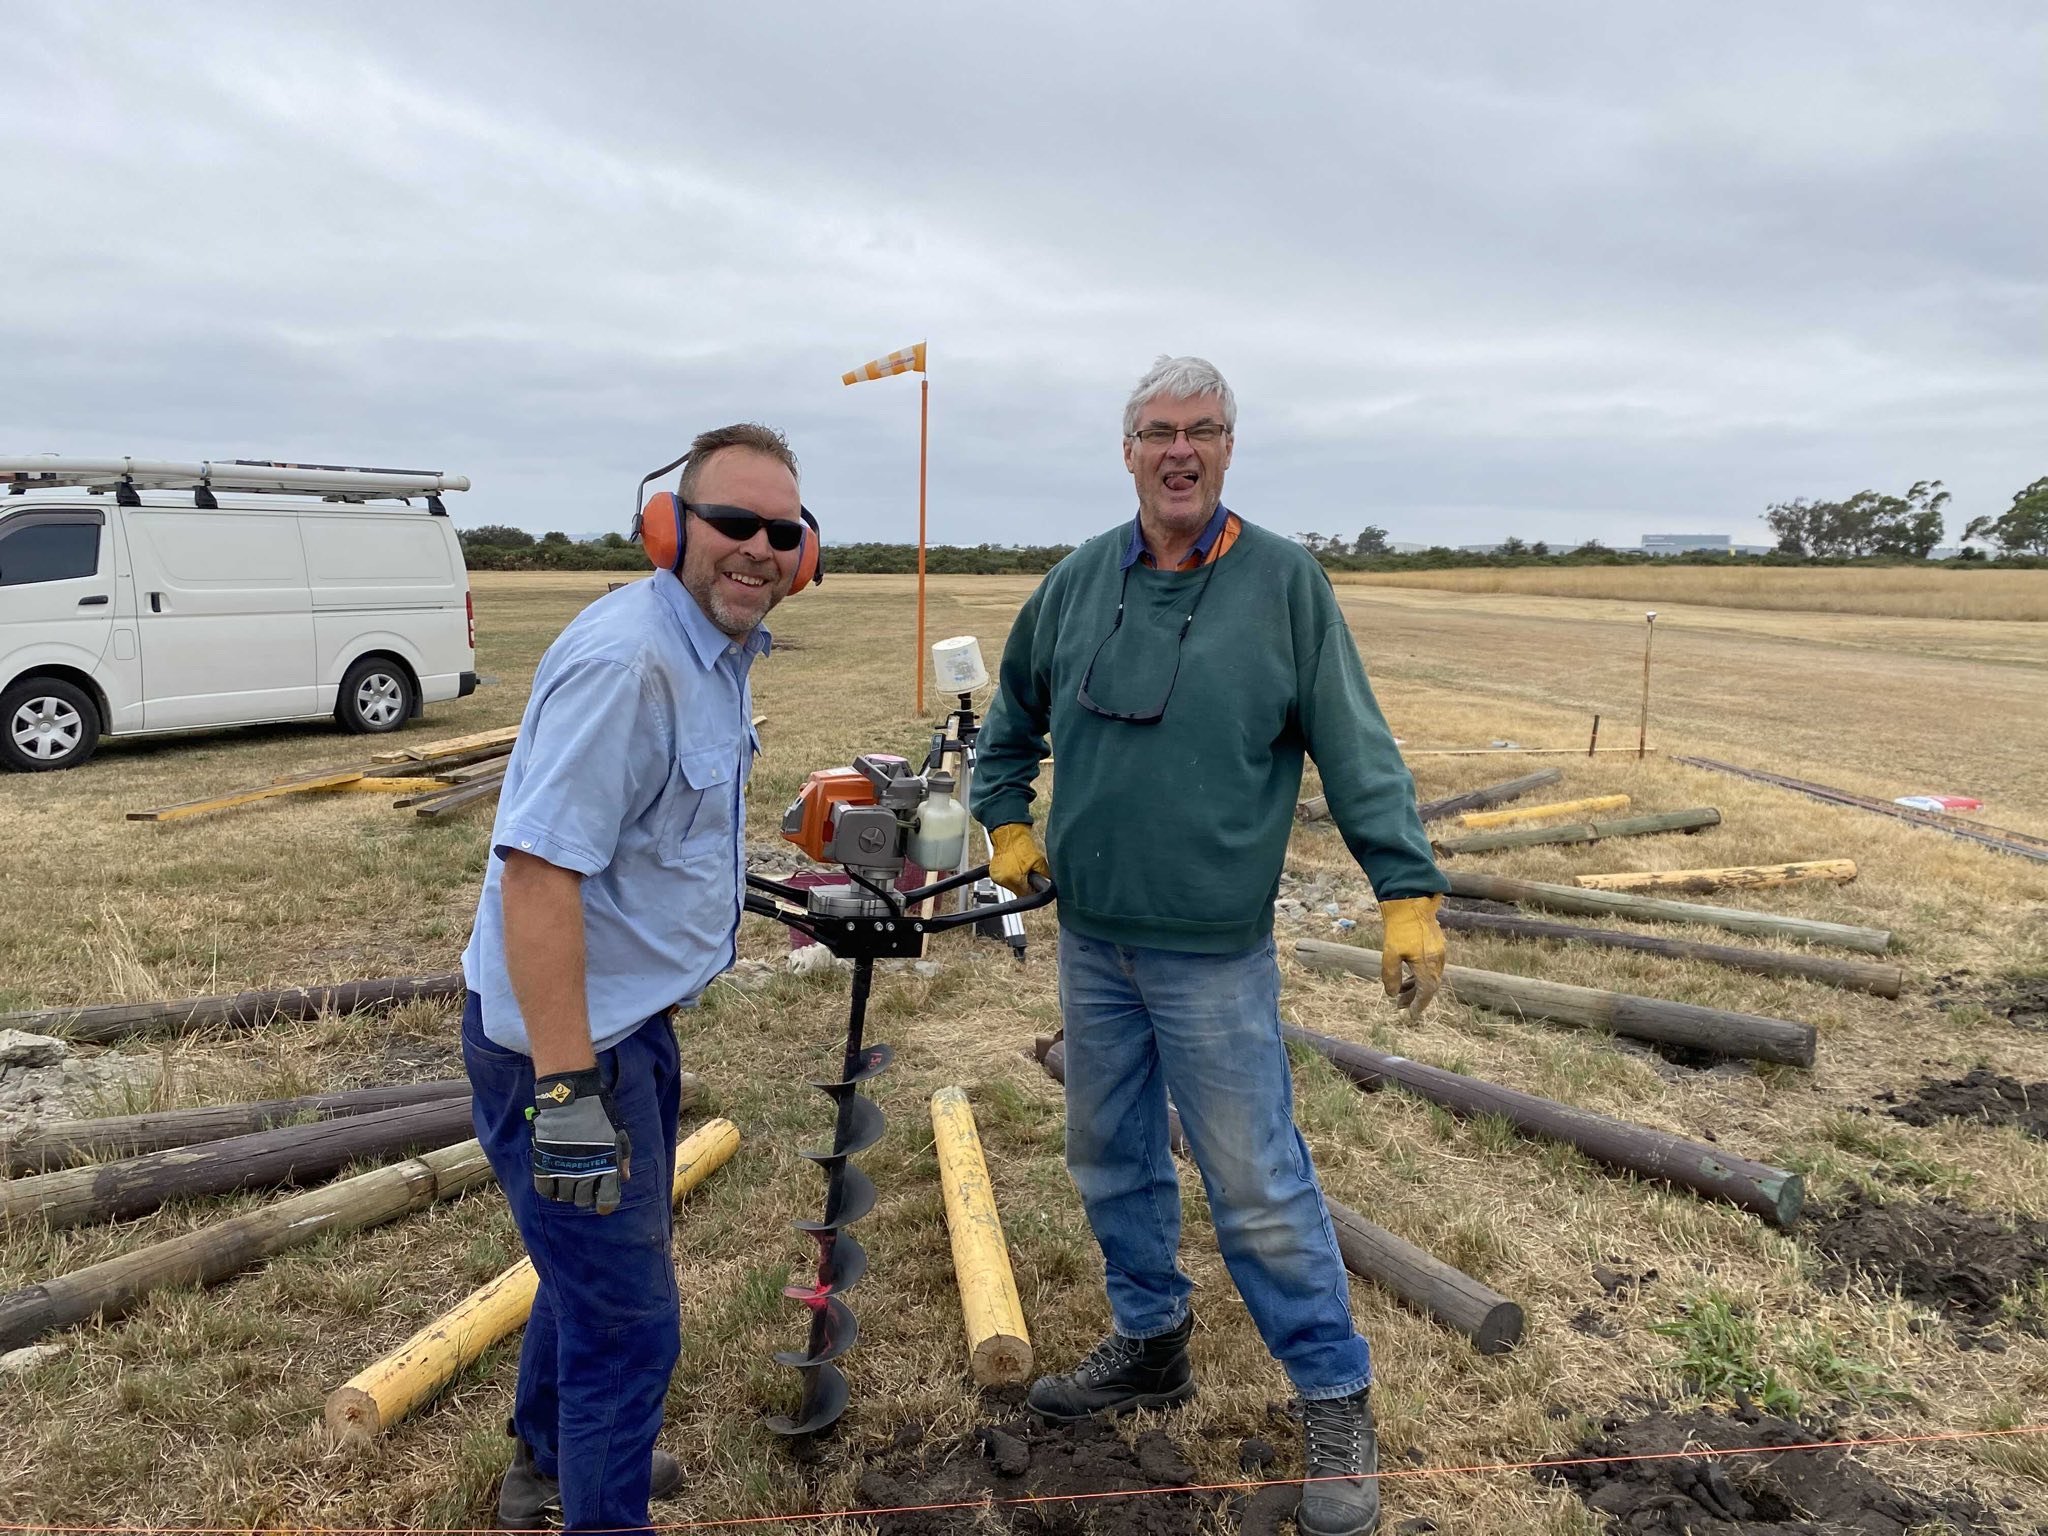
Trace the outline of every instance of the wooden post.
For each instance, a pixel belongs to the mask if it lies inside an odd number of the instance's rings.
[[[1894,999],[1901,995],[1905,972],[1898,966],[1868,961],[1839,959],[1794,952],[1753,949],[1542,921],[1518,916],[1471,912],[1448,906],[1438,912],[1439,923],[1447,929],[1493,934],[1513,938],[1580,942],[1601,947],[1627,949],[1673,958],[1695,960],[1764,975],[1797,978]]]
[[[466,1097],[405,1106],[238,1136],[197,1146],[181,1147],[105,1164],[50,1172],[0,1183],[0,1224],[34,1216],[52,1228],[128,1218],[154,1210],[170,1199],[221,1194],[321,1179],[360,1159],[401,1156],[458,1142],[472,1129],[470,1098]]]
[[[1452,895],[1520,904],[1570,914],[1698,924],[1751,935],[1809,941],[1874,954],[1886,954],[1892,941],[1890,931],[1700,904],[1581,889],[1572,886],[1469,871],[1446,871]]]
[[[1364,1088],[1376,1089],[1389,1081],[1458,1115],[1499,1115],[1527,1135],[1571,1145],[1598,1163],[1663,1181],[1742,1207],[1783,1228],[1794,1224],[1804,1201],[1802,1175],[1729,1155],[1724,1150],[1634,1123],[1616,1119],[1284,1024],[1284,1038],[1317,1051]]]
[[[1498,810],[1468,812],[1457,817],[1457,826],[1470,829],[1498,828],[1570,815],[1626,810],[1631,804],[1630,795],[1618,793],[1574,800]]]
[[[978,1386],[1008,1386],[1030,1380],[1034,1359],[999,1216],[968,1097],[959,1087],[945,1087],[932,1094],[930,1106],[956,1278],[962,1306],[971,1373]]]
[[[1419,815],[1425,823],[1448,818],[1466,812],[1506,803],[1534,790],[1561,782],[1562,772],[1556,769],[1547,769],[1521,777],[1419,805]],[[1328,816],[1327,797],[1315,796],[1297,803],[1297,820],[1309,823]]]
[[[0,1027],[56,1035],[77,1043],[108,1043],[139,1034],[180,1035],[215,1026],[247,1026],[278,1020],[308,1020],[326,1013],[343,1014],[426,999],[445,1001],[462,997],[466,986],[460,970],[446,973],[370,979],[272,991],[254,991],[181,1000],[0,1013]]]
[[[1656,611],[1648,611],[1646,615],[1646,624],[1643,672],[1642,700],[1637,755],[1639,759],[1645,756],[1650,692],[1651,647],[1654,630],[1654,622],[1657,616]]]
[[[1689,870],[1578,875],[1573,877],[1573,884],[1585,889],[1617,891],[1665,891],[1700,894],[1723,888],[1739,889],[1762,888],[1819,880],[1846,883],[1855,880],[1858,870],[1853,860],[1839,859],[1760,866]]]
[[[1446,819],[1469,812],[1482,810],[1507,803],[1535,790],[1559,783],[1563,777],[1561,769],[1549,768],[1519,777],[1421,804],[1418,814],[1425,823]]]
[[[1542,845],[1588,843],[1610,838],[1682,832],[1691,833],[1720,824],[1720,812],[1711,806],[1596,822],[1481,834],[1469,837],[1436,840],[1434,846],[1443,855],[1501,851]]]
[[[0,1350],[14,1349],[52,1330],[95,1317],[118,1318],[153,1291],[167,1285],[212,1284],[278,1252],[304,1244],[328,1232],[347,1232],[387,1222],[487,1181],[492,1175],[479,1143],[472,1140],[302,1194],[173,1239],[151,1245],[0,1296]]]
[[[1481,1355],[1505,1352],[1521,1340],[1524,1324],[1523,1309],[1511,1300],[1325,1195],[1345,1269],[1361,1278],[1384,1287],[1409,1306],[1468,1337]],[[1038,1056],[1047,1073],[1064,1084],[1064,1042],[1046,1041]],[[1177,1112],[1168,1109],[1169,1142],[1174,1152],[1189,1155]]]
[[[1599,729],[1601,717],[1597,712],[1593,718],[1587,753],[1589,758],[1596,754]]]
[[[417,1084],[378,1087],[301,1097],[93,1119],[45,1122],[10,1142],[0,1139],[0,1163],[9,1178],[52,1170],[89,1157],[127,1157],[257,1132],[306,1117],[340,1117],[467,1096],[471,1089],[466,1079],[449,1079]]]
[[[1810,1068],[1814,1062],[1816,1034],[1813,1025],[1458,966],[1446,966],[1443,985],[1459,1001],[1477,1007],[1731,1057],[1773,1061]],[[1379,982],[1380,952],[1356,946],[1305,939],[1296,941],[1295,956],[1315,969],[1348,971]]]
[[[926,600],[927,474],[928,454],[929,374],[920,375],[919,529],[918,548],[917,636],[914,672],[916,680],[915,708],[919,720],[924,716],[924,677],[926,665]]]
[[[530,1315],[539,1281],[531,1258],[521,1260],[327,1396],[324,1412],[325,1429],[338,1441],[366,1441],[397,1424],[497,1341],[524,1326]],[[728,1160],[740,1142],[739,1130],[729,1121],[715,1118],[696,1129],[678,1148],[671,1200],[676,1203]]]

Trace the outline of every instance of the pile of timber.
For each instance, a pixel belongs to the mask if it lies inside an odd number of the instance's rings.
[[[1525,1316],[1520,1305],[1396,1235],[1368,1221],[1354,1209],[1325,1196],[1346,1270],[1384,1287],[1408,1305],[1468,1337],[1480,1354],[1495,1354],[1511,1349],[1522,1337]],[[1064,1042],[1040,1039],[1035,1052],[1048,1075],[1065,1083]],[[1177,1154],[1189,1154],[1177,1112],[1168,1109],[1169,1144]]]
[[[1755,1059],[1811,1068],[1815,1058],[1816,1031],[1810,1024],[1465,967],[1446,966],[1443,985],[1458,1001],[1493,1011],[1613,1033],[1661,1045],[1705,1052],[1717,1056]],[[1296,957],[1313,968],[1345,971],[1379,981],[1382,958],[1377,950],[1304,938],[1295,944]]]
[[[405,1159],[0,1296],[0,1352],[91,1316],[118,1317],[160,1286],[212,1283],[327,1231],[350,1231],[391,1220],[482,1182],[490,1172],[472,1130],[469,1084],[460,1078],[436,1082],[50,1125],[4,1149],[9,1170],[42,1170],[0,1181],[0,1223],[34,1221],[55,1228],[141,1216],[170,1200],[309,1183],[366,1159]],[[700,1097],[700,1079],[685,1072],[680,1083],[680,1106],[687,1111]],[[102,1164],[62,1167],[75,1156],[149,1149]],[[305,1115],[319,1116],[307,1123],[277,1123]]]
[[[175,821],[286,797],[329,792],[387,793],[396,795],[394,807],[412,809],[417,816],[431,818],[496,795],[518,731],[516,725],[374,753],[368,765],[318,770],[174,805],[127,812],[127,820],[151,822]]]

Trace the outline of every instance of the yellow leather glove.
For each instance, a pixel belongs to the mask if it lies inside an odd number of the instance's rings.
[[[989,867],[990,878],[1017,896],[1031,895],[1030,877],[1035,873],[1051,879],[1051,871],[1046,857],[1034,838],[1029,823],[1015,822],[994,828],[991,834],[993,853]]]
[[[1395,899],[1379,904],[1383,926],[1382,953],[1382,982],[1388,997],[1405,1002],[1411,1019],[1417,1017],[1428,1006],[1440,986],[1446,959],[1446,941],[1436,915],[1443,898],[1437,894],[1424,897]],[[1404,964],[1411,974],[1404,986],[1402,975]]]

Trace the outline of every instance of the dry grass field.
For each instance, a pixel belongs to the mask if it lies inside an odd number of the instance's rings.
[[[2040,621],[2048,618],[2048,570],[1973,571],[1944,568],[1776,568],[1691,566],[1485,568],[1436,571],[1341,573],[1335,579],[1341,583],[1427,588],[1469,594],[1538,595],[1721,606],[1730,608],[1968,620]]]
[[[1469,867],[1549,879],[1586,871],[1854,857],[1864,873],[1850,886],[1741,893],[1727,904],[1892,928],[1910,985],[1898,1001],[1627,954],[1452,935],[1455,962],[1812,1021],[1821,1036],[1817,1068],[1691,1070],[1594,1036],[1443,1002],[1411,1026],[1368,985],[1284,964],[1284,1013],[1295,1022],[1805,1170],[1818,1208],[1858,1191],[1897,1205],[1949,1197],[1973,1209],[2048,1219],[2048,1142],[1964,1122],[1919,1129],[1884,1116],[1877,1097],[1984,1066],[2029,1082],[2048,1077],[2048,1039],[1998,1012],[2011,987],[2048,974],[2048,870],[1896,822],[1647,757],[1428,757],[1421,748],[1582,745],[1596,711],[1604,744],[1634,744],[1643,622],[1634,594],[1525,595],[1344,583],[1340,597],[1425,797],[1556,764],[1562,797],[1627,791],[1641,810],[1715,804],[1725,821],[1710,833],[1468,858]],[[1811,1243],[1677,1191],[1608,1175],[1579,1157],[1389,1091],[1368,1097],[1311,1059],[1297,1063],[1298,1117],[1331,1194],[1523,1303],[1530,1323],[1521,1348],[1490,1359],[1362,1281],[1352,1299],[1375,1353],[1390,1518],[1475,1536],[1602,1530],[1577,1500],[1522,1472],[1429,1473],[1562,1452],[1635,1395],[1729,1401],[1729,1380],[1772,1381],[1812,1423],[1900,1436],[2048,1419],[2048,1279],[2007,1300],[1990,1349],[1867,1281],[1834,1289]],[[1057,1024],[1050,918],[1037,918],[1028,962],[960,935],[933,946],[943,972],[881,980],[869,1031],[898,1052],[876,1090],[892,1128],[864,1162],[883,1194],[858,1233],[870,1251],[849,1417],[816,1461],[796,1465],[756,1418],[791,1401],[794,1376],[768,1360],[800,1335],[780,1285],[810,1249],[786,1222],[814,1212],[825,1101],[803,1084],[830,1060],[844,1025],[844,979],[785,975],[747,994],[721,984],[681,1024],[685,1064],[706,1080],[698,1112],[738,1122],[741,1150],[691,1198],[677,1225],[686,1336],[664,1440],[685,1462],[688,1494],[657,1511],[676,1523],[790,1515],[854,1505],[861,1471],[914,1420],[932,1445],[1013,1413],[969,1384],[925,1101],[948,1082],[971,1092],[1040,1365],[1065,1370],[1107,1324],[1099,1264],[1062,1165],[1059,1092],[1020,1051]],[[386,1227],[293,1252],[212,1291],[162,1293],[125,1320],[57,1335],[65,1351],[0,1389],[0,1525],[469,1528],[488,1521],[517,1351],[508,1340],[374,1448],[332,1449],[318,1429],[325,1393],[519,1255],[501,1196],[488,1189]],[[361,744],[324,728],[274,728],[109,747],[82,771],[0,780],[0,1008],[164,996],[451,966],[463,942],[487,846],[489,811],[420,824],[371,795],[292,798],[184,823],[127,824],[120,813],[361,758]],[[1652,742],[1876,793],[1971,791],[1988,821],[2048,835],[2048,626],[1850,612],[1734,612],[1660,594]],[[755,672],[766,749],[754,776],[751,835],[764,843],[805,773],[875,748],[921,757],[928,726],[912,717],[909,581],[840,576],[777,612],[778,651]],[[138,1047],[162,1060],[167,1105],[459,1071],[452,1010],[417,1005],[394,1013]],[[1271,1415],[1288,1396],[1216,1257],[1198,1180],[1188,1173],[1185,1262],[1197,1281],[1199,1399],[1164,1424],[1206,1482],[1239,1477],[1239,1442],[1262,1434],[1298,1472],[1296,1433]],[[600,577],[477,577],[480,668],[499,681],[410,729],[421,740],[515,721],[545,643],[605,585]],[[1972,1489],[2013,1536],[2048,1526],[2048,1438],[1869,1448],[1860,1461],[1927,1495]],[[23,1285],[261,1202],[256,1196],[175,1206],[118,1227],[0,1231],[0,1288]],[[977,633],[992,660],[1029,580],[958,578],[933,584],[930,636]],[[1324,879],[1368,945],[1379,931],[1365,884],[1327,824],[1296,833],[1294,870]],[[1106,1505],[1016,1529],[1113,1529]],[[749,919],[741,953],[775,958],[783,933]],[[1593,1265],[1656,1277],[1608,1299]],[[1334,936],[1321,912],[1280,938]]]

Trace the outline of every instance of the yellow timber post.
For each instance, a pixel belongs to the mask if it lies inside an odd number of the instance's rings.
[[[931,1113],[973,1379],[980,1386],[1019,1384],[1031,1377],[1034,1359],[999,1217],[967,1094],[958,1087],[946,1087],[932,1094]]]
[[[1632,802],[1627,794],[1616,793],[1561,802],[1498,810],[1466,812],[1457,818],[1457,826],[1471,829],[1494,828],[1576,814],[1626,810]]]
[[[336,1441],[366,1441],[397,1424],[493,1344],[525,1325],[537,1292],[537,1277],[531,1259],[523,1259],[327,1396],[324,1414],[326,1428]],[[672,1198],[678,1201],[730,1158],[740,1141],[738,1127],[723,1118],[704,1123],[678,1148]]]

